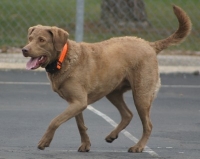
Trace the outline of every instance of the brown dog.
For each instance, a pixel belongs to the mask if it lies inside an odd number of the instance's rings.
[[[82,112],[90,104],[106,96],[109,101],[118,109],[122,119],[118,126],[105,138],[106,142],[111,142],[117,138],[120,131],[124,129],[129,123],[133,116],[131,112],[126,105],[123,99],[123,93],[128,90],[132,90],[135,105],[141,119],[143,126],[143,134],[138,143],[134,146],[129,148],[128,152],[142,152],[152,131],[152,125],[150,119],[150,109],[153,101],[160,86],[160,81],[158,68],[158,64],[156,56],[160,51],[171,45],[177,44],[184,40],[190,32],[191,28],[191,23],[189,18],[181,8],[174,6],[174,12],[178,19],[179,23],[179,29],[168,38],[154,42],[149,42],[139,38],[133,37],[124,37],[114,38],[98,43],[77,43],[68,39],[68,33],[60,28],[39,25],[29,28],[28,33],[28,44],[22,50],[24,57],[32,57],[27,64],[27,69],[35,69],[41,66],[46,69],[53,90],[70,104],[65,111],[52,120],[47,130],[41,140],[39,141],[38,148],[43,150],[50,145],[56,130],[61,124],[75,116],[81,139],[81,145],[77,151],[86,152],[90,150],[90,140],[87,134]],[[61,53],[64,45],[66,50]]]

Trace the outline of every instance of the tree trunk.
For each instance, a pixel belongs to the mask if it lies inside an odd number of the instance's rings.
[[[128,26],[137,28],[138,27],[145,27],[149,25],[147,18],[147,15],[145,9],[145,5],[143,1],[144,0],[102,0],[101,9],[101,24],[103,24],[105,26],[114,28],[119,27]]]

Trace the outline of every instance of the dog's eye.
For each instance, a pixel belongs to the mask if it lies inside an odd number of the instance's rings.
[[[40,43],[41,42],[42,42],[46,41],[42,38],[39,38]]]
[[[29,39],[29,42],[31,42],[33,38],[29,37],[28,41]]]

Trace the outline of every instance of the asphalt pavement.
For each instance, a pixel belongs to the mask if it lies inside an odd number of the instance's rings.
[[[80,139],[74,119],[69,120],[58,129],[50,146],[43,151],[37,150],[37,144],[42,136],[51,120],[66,108],[67,103],[51,90],[45,71],[28,71],[24,70],[27,59],[18,54],[0,55],[0,135],[0,159],[41,159],[45,158],[62,159],[85,159],[108,159],[112,158],[121,159],[127,159],[131,158],[138,159],[199,159],[200,155],[200,101],[199,94],[200,94],[199,57],[180,56],[158,56],[161,73],[162,86],[155,101],[154,101],[151,113],[151,117],[153,125],[153,131],[148,143],[145,152],[137,154],[131,153],[127,153],[128,148],[134,145],[134,140],[140,138],[142,130],[142,126],[136,110],[134,106],[132,97],[130,92],[126,93],[124,97],[127,104],[134,114],[134,118],[124,132],[120,133],[119,138],[111,144],[106,143],[104,139],[113,128],[113,123],[119,123],[120,117],[116,109],[104,98],[94,104],[84,111],[84,118],[92,144],[90,153],[78,153],[77,150],[80,144]]]

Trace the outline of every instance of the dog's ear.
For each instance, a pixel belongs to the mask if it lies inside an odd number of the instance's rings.
[[[28,29],[28,38],[35,29],[35,26],[31,27]]]
[[[57,27],[51,27],[51,28],[50,32],[52,33],[54,46],[57,51],[61,51],[63,47],[67,41],[69,34],[64,30]]]
[[[43,26],[39,24],[38,25],[30,27],[28,30],[28,36],[32,35],[31,34],[35,29],[35,28]]]

